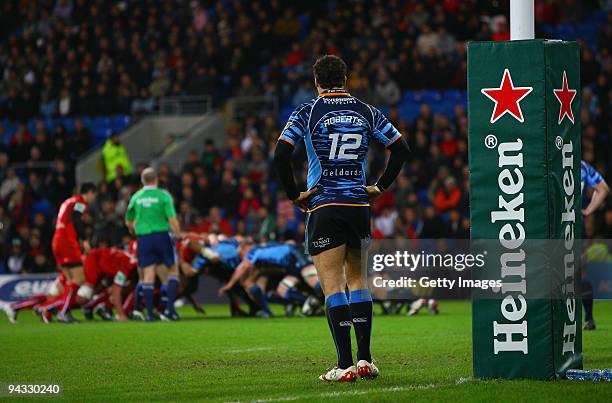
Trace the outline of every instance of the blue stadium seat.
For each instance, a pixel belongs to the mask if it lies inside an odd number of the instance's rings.
[[[404,102],[398,106],[398,112],[401,119],[405,119],[412,123],[418,115],[420,110],[420,105],[414,102]]]
[[[445,223],[448,223],[450,219],[448,211],[443,213],[439,214],[440,219]]]
[[[74,122],[74,118],[67,117],[65,118],[58,119],[58,123],[61,123],[65,128],[68,132],[70,132],[74,131],[75,126]]]
[[[33,203],[32,206],[30,214],[30,218],[33,218],[36,214],[41,213],[45,215],[45,217],[49,218],[51,216],[53,209],[50,203],[50,202],[45,199],[41,200]]]
[[[417,93],[416,92],[415,100],[422,103],[431,103],[438,102],[442,100],[442,96],[440,92],[438,91],[428,90],[424,90]]]
[[[304,38],[308,35],[308,31],[310,26],[311,19],[311,15],[307,13],[302,13],[304,14],[300,14],[297,18],[300,23],[300,38]]]
[[[98,139],[103,141],[107,139],[111,134],[112,132],[110,128],[101,126],[103,127],[92,127],[93,137],[98,138]]]
[[[282,107],[279,113],[279,118],[278,118],[281,125],[285,125],[294,108],[290,105],[287,105]]]
[[[431,206],[431,203],[428,197],[428,191],[427,189],[423,189],[421,190],[417,190],[417,194],[419,202],[422,206]]]
[[[452,89],[454,90],[448,90],[443,92],[443,100],[445,101],[449,101],[457,103],[462,101],[466,96],[465,91],[458,90]]]
[[[414,91],[405,91],[403,95],[401,100],[400,103],[407,102],[417,102],[417,97],[418,99],[417,93]]]
[[[120,115],[118,116],[114,116],[110,118],[111,128],[113,131],[117,132],[121,132],[126,129],[125,128],[129,126],[130,122],[130,117],[126,115]]]
[[[36,130],[36,121],[35,119],[31,119],[27,121],[27,127],[29,132],[33,134],[35,134]]]
[[[91,128],[92,126],[92,119],[88,116],[83,116],[82,115],[81,120],[86,127]]]

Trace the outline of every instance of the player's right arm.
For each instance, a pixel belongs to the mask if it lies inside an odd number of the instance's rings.
[[[393,182],[399,173],[404,163],[409,157],[410,153],[408,145],[400,133],[388,120],[382,113],[375,108],[372,108],[374,125],[372,132],[373,137],[387,148],[390,152],[390,156],[384,171],[375,185],[366,186],[366,190],[370,199],[374,199],[381,195]]]
[[[114,283],[110,288],[110,294],[112,303],[117,313],[117,320],[122,321],[127,321],[128,318],[123,308],[122,293],[122,287]]]
[[[293,152],[296,144],[304,138],[307,128],[307,121],[305,113],[305,106],[301,106],[292,113],[277,142],[274,157],[274,163],[279,180],[289,199],[304,212],[307,208],[307,202],[309,198],[316,190],[315,188],[302,192],[298,190],[296,185],[291,162]]]
[[[123,288],[127,285],[128,279],[126,274],[122,271],[118,271],[114,276],[113,283],[110,288],[111,301],[116,311],[117,315],[117,319],[121,321],[126,321],[128,318],[123,308],[123,303],[122,292]]]

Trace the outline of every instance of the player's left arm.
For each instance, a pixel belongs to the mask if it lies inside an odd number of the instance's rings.
[[[230,279],[224,286],[219,289],[219,294],[222,295],[231,289],[238,281],[249,269],[253,267],[253,265],[248,259],[244,259],[238,266],[234,271]]]
[[[79,202],[74,204],[73,209],[71,214],[71,218],[72,222],[77,234],[78,240],[82,243],[84,251],[87,253],[91,248],[86,236],[85,225],[82,219],[82,215],[83,215],[86,209],[85,204]]]
[[[604,202],[610,191],[609,187],[603,178],[600,182],[593,186],[593,194],[589,203],[586,208],[582,210],[583,216],[589,216],[599,208]]]
[[[380,178],[374,185],[366,186],[366,190],[370,199],[374,199],[380,196],[393,182],[401,170],[404,163],[410,157],[410,151],[407,143],[401,134],[388,120],[381,112],[374,108],[373,109],[374,126],[372,132],[373,137],[385,146],[390,152],[390,156],[384,171]]]

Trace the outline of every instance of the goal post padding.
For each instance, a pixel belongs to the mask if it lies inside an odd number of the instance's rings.
[[[525,40],[505,42],[471,42],[468,46],[468,98],[471,236],[474,240],[493,240],[500,244],[489,253],[484,269],[473,272],[475,278],[502,280],[504,285],[493,297],[473,296],[473,371],[476,378],[531,379],[554,379],[563,376],[566,369],[582,367],[581,320],[581,307],[578,289],[578,264],[581,256],[576,256],[572,238],[580,238],[580,89],[579,48],[575,42]],[[577,90],[571,105],[574,123],[566,115],[559,121],[561,104],[553,90],[562,89],[564,72],[570,89]],[[510,98],[498,98],[499,92],[487,92],[493,99],[484,94],[483,90],[499,89]],[[551,292],[535,297],[534,288],[548,288]],[[494,116],[495,98],[500,112],[509,105],[509,110],[499,116]],[[523,97],[515,105],[508,104],[517,93]],[[504,93],[508,88],[517,89],[516,93]],[[541,240],[559,240],[548,244]],[[552,251],[550,244],[559,250]]]

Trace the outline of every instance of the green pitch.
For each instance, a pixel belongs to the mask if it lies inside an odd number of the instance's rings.
[[[469,302],[441,302],[441,315],[431,316],[423,311],[416,317],[377,315],[373,335],[373,352],[383,375],[375,381],[358,381],[354,384],[325,384],[317,380],[318,375],[333,364],[335,354],[324,318],[229,319],[226,306],[208,306],[208,316],[197,316],[188,308],[182,309],[183,320],[178,323],[107,323],[98,321],[74,325],[42,324],[29,312],[22,312],[19,325],[10,325],[5,318],[0,318],[0,381],[61,382],[64,388],[64,399],[84,401],[170,400],[263,401],[306,401],[321,400],[344,401],[552,401],[612,402],[612,383],[600,383],[568,381],[550,382],[520,381],[471,381],[471,323]],[[585,368],[612,368],[612,302],[596,302],[595,308],[598,330],[584,334]]]

